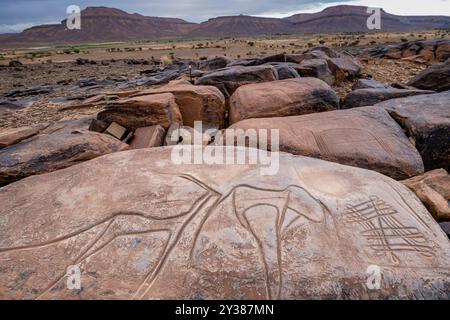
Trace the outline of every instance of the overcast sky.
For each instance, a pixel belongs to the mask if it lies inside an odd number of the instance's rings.
[[[327,7],[339,4],[364,5],[374,7],[383,7],[388,13],[410,15],[450,15],[450,0],[352,0],[348,1],[334,0],[313,1],[309,0],[0,0],[0,33],[19,32],[28,27],[39,24],[58,23],[66,17],[66,9],[68,5],[76,4],[82,8],[89,6],[105,6],[119,8],[131,13],[139,13],[150,16],[178,17],[193,22],[201,22],[217,16],[241,14],[274,17],[283,17],[302,12],[315,12]]]

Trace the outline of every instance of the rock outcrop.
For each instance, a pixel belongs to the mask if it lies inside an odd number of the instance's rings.
[[[421,176],[418,176],[401,182],[414,192],[438,222],[450,221],[450,175],[443,169],[440,169],[428,172]]]
[[[396,88],[370,88],[366,89],[358,89],[351,92],[345,97],[342,106],[342,108],[346,109],[359,107],[370,106],[388,100],[393,99],[424,94],[428,94],[435,93],[434,91],[424,90],[398,89]]]
[[[288,116],[335,110],[339,108],[339,100],[335,92],[324,82],[318,79],[312,78],[300,78],[253,84],[242,86],[236,90],[230,100],[230,123],[234,123],[245,119],[254,118],[264,118]]]
[[[352,87],[353,90],[364,89],[385,89],[392,88],[391,86],[371,79],[358,79]]]
[[[426,209],[405,186],[377,173],[309,158],[280,154],[278,174],[269,177],[260,175],[261,165],[175,165],[171,163],[172,148],[155,148],[117,153],[49,174],[32,177],[0,189],[0,269],[0,297],[6,299],[320,299],[447,299],[450,282],[450,243]],[[380,290],[370,290],[367,270],[376,265],[381,273]],[[72,290],[67,287],[67,273],[79,270],[81,288]]]
[[[239,87],[246,84],[264,82],[273,81],[278,80],[276,70],[273,66],[267,65],[261,65],[257,66],[251,66],[247,67],[241,66],[234,66],[221,69],[208,73],[204,75],[196,81],[196,85],[211,85],[215,86],[223,93],[226,98],[229,98],[237,89]]]
[[[97,116],[97,120],[102,121],[109,124],[114,122],[130,130],[135,130],[142,127],[146,127],[154,125],[160,125],[167,130],[172,123],[182,123],[182,117],[180,111],[173,94],[169,93],[162,93],[160,94],[146,95],[124,99],[110,103]]]
[[[450,90],[450,58],[445,62],[440,64],[436,64],[426,69],[418,74],[412,79],[408,83],[408,85],[421,89],[439,91],[439,92],[444,91]]]
[[[133,96],[139,96],[166,93],[170,93],[174,95],[176,103],[180,110],[184,124],[190,126],[194,126],[194,121],[202,121],[206,125],[214,127],[223,128],[225,124],[225,99],[222,93],[214,86],[196,86],[188,84],[170,84],[160,88],[143,90]]]
[[[369,54],[373,57],[378,58],[401,59],[415,59],[420,61],[431,62],[438,61],[442,62],[450,58],[450,40],[446,39],[435,39],[431,40],[423,40],[411,41],[399,44],[377,47],[369,50]]]
[[[107,154],[128,149],[128,145],[118,140],[111,136],[86,130],[92,120],[88,119],[60,121],[50,126],[37,135],[13,145],[0,149],[0,187],[29,176],[41,174],[58,170],[64,168]]]
[[[135,131],[133,139],[130,144],[130,149],[135,149],[150,148],[163,146],[164,142],[165,135],[166,133],[163,127],[159,125],[155,125],[150,127],[139,128]]]
[[[49,124],[37,124],[39,125],[9,129],[0,129],[0,149],[12,145],[36,135],[43,130],[49,126]]]
[[[389,113],[402,127],[421,155],[425,166],[426,171],[443,168],[450,172],[450,119],[449,115],[450,97],[450,91],[446,91],[438,94],[422,95],[404,98],[389,100],[376,105],[376,107],[381,107],[386,109]]]
[[[279,130],[279,147],[281,151],[288,152],[293,154],[313,157],[348,165],[374,170],[396,179],[406,179],[423,173],[424,169],[422,160],[419,153],[410,142],[400,126],[395,122],[383,108],[374,107],[359,108],[318,113],[299,116],[243,120],[231,126],[230,129],[255,130],[258,134],[260,130],[266,130],[267,136],[271,137],[271,130]]]

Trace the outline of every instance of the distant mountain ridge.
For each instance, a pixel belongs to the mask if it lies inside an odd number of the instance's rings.
[[[339,6],[329,7],[318,13],[302,14],[297,14],[283,19],[290,21],[295,25],[294,29],[301,30],[306,33],[313,32],[323,33],[324,32],[352,32],[360,32],[367,31],[366,21],[369,16],[367,12],[368,7],[360,6],[341,5]],[[381,30],[391,32],[413,31],[419,29],[450,28],[450,17],[446,16],[402,16],[390,14],[381,9]]]
[[[341,5],[327,8],[318,13],[298,14],[283,19],[258,17],[242,15],[238,16],[228,16],[213,18],[201,23],[192,23],[178,18],[150,17],[135,13],[131,14],[119,9],[103,7],[88,7],[82,11],[81,30],[67,30],[65,19],[59,24],[35,26],[25,30],[21,33],[12,35],[1,35],[2,43],[8,44],[38,44],[71,43],[121,41],[173,37],[193,37],[200,36],[213,37],[250,36],[285,33],[290,34],[356,32],[368,31],[366,24],[368,16],[367,7]],[[381,31],[395,32],[412,31],[420,29],[450,28],[450,16],[400,16],[390,14],[382,10]]]

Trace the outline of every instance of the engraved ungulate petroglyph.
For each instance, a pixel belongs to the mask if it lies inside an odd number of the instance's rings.
[[[260,177],[258,166],[174,166],[167,162],[171,149],[141,150],[116,154],[45,176],[36,176],[0,189],[0,271],[0,298],[47,299],[209,299],[290,299],[323,298],[371,298],[363,285],[367,264],[375,264],[388,271],[383,278],[383,290],[372,297],[381,299],[387,294],[400,298],[404,292],[442,298],[450,280],[450,261],[448,241],[426,211],[407,189],[386,177],[367,171],[308,158],[280,155],[280,174],[272,177]],[[80,265],[82,290],[71,291],[66,288],[65,273],[68,265]],[[402,278],[402,288],[392,286]],[[331,185],[327,182],[331,177],[339,182]],[[24,233],[21,237],[16,236],[17,227]],[[47,192],[57,186],[59,193]],[[95,206],[86,204],[87,199],[95,202]],[[93,197],[90,190],[100,190]],[[71,177],[70,184],[62,183]]]
[[[282,268],[281,263],[282,259],[281,244],[284,235],[287,229],[293,225],[297,220],[303,218],[314,223],[320,223],[325,217],[325,210],[317,200],[313,198],[303,188],[296,186],[293,186],[281,191],[262,190],[250,187],[240,187],[235,189],[232,194],[233,200],[233,207],[237,217],[242,226],[251,232],[254,238],[257,240],[260,252],[264,265],[267,287],[266,295],[268,299],[274,298],[279,299],[281,295],[282,281]],[[272,219],[272,224],[260,224],[260,219],[267,219],[268,215]]]

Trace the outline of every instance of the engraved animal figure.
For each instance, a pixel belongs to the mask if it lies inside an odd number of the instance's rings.
[[[300,220],[304,219],[309,222],[316,223],[324,222],[326,209],[325,206],[315,199],[307,191],[300,187],[296,186],[291,186],[283,190],[276,190],[260,189],[249,186],[241,186],[234,189],[231,195],[235,214],[242,226],[249,231],[257,242],[264,267],[266,282],[266,295],[268,299],[280,299],[283,283],[282,272],[282,242],[287,230]]]
[[[59,275],[49,280],[48,286],[34,298],[45,298],[47,294],[51,292],[53,288],[64,281],[65,271],[69,265],[88,264],[90,259],[110,246],[118,240],[135,236],[147,236],[153,234],[160,238],[160,248],[152,252],[152,261],[156,260],[147,271],[143,281],[136,290],[134,298],[139,298],[146,292],[164,264],[168,256],[177,243],[186,226],[203,207],[214,197],[220,197],[206,185],[192,177],[187,175],[175,177],[188,183],[192,183],[198,187],[198,198],[194,198],[186,211],[180,212],[172,210],[164,214],[149,212],[120,212],[112,213],[107,217],[79,230],[74,230],[69,234],[47,241],[27,246],[7,248],[0,248],[0,256],[12,254],[16,256],[24,251],[41,250],[50,247],[66,246],[74,253],[73,258],[67,257],[64,267],[59,270]],[[83,249],[71,245],[81,238],[88,240]],[[160,199],[152,199],[152,201],[160,201]]]
[[[395,209],[384,201],[373,195],[369,200],[354,205],[348,204],[345,213],[345,220],[349,223],[357,223],[361,225],[363,229],[362,234],[366,239],[369,247],[375,251],[377,255],[388,255],[393,263],[397,265],[401,263],[397,253],[404,251],[417,252],[423,256],[429,258],[434,256],[433,248],[428,245],[429,241],[424,236],[416,227],[405,226],[397,217],[398,213]]]

